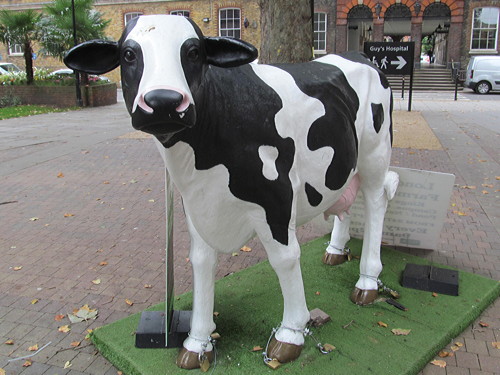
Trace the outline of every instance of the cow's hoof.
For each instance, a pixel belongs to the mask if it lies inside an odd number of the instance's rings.
[[[176,363],[178,367],[185,369],[193,369],[200,368],[201,365],[199,357],[199,353],[194,352],[190,351],[183,347],[180,351],[177,357]],[[213,351],[204,352],[209,362],[212,363],[213,359]]]
[[[378,290],[363,290],[356,287],[355,287],[350,297],[352,302],[353,302],[358,305],[367,305],[371,304],[377,299],[378,295]]]
[[[344,263],[347,259],[347,255],[345,254],[333,254],[326,252],[323,256],[322,261],[324,264],[333,266],[338,265]]]
[[[285,363],[290,362],[298,358],[301,353],[303,345],[298,345],[282,342],[277,340],[273,337],[271,341],[268,346],[267,353],[267,357],[278,360],[281,363]]]

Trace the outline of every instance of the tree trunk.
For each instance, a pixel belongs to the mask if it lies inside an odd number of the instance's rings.
[[[33,53],[32,49],[31,44],[30,42],[25,42],[24,45],[24,51],[25,67],[27,80],[27,84],[29,85],[33,84],[34,79],[33,70],[33,60],[32,53]]]
[[[259,62],[268,64],[277,63],[294,63],[310,61],[313,57],[313,0],[260,0],[261,14],[261,46]]]

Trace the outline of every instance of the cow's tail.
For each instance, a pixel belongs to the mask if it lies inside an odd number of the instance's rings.
[[[394,198],[399,182],[399,176],[396,172],[390,171],[389,170],[386,174],[384,182],[384,189],[386,196],[388,200],[392,200]]]

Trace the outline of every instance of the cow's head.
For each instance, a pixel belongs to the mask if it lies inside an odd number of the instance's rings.
[[[204,74],[209,64],[225,68],[238,66],[253,61],[257,56],[257,50],[251,45],[238,39],[204,37],[195,23],[185,17],[165,15],[140,16],[127,24],[121,38],[118,42],[95,40],[83,43],[71,49],[64,59],[66,65],[75,70],[95,74],[107,73],[120,65],[122,86],[125,103],[132,118],[134,128],[159,136],[165,137],[195,125],[196,121],[196,102],[199,98],[204,78]]]

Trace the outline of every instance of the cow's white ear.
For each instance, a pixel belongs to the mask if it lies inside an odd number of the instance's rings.
[[[258,55],[257,49],[251,44],[238,39],[226,37],[205,37],[205,41],[207,56],[207,63],[223,68],[239,66],[254,61]]]
[[[102,74],[110,71],[119,66],[119,50],[118,43],[116,42],[101,40],[92,40],[80,44],[70,49],[64,58],[64,63],[71,69],[93,74]]]

